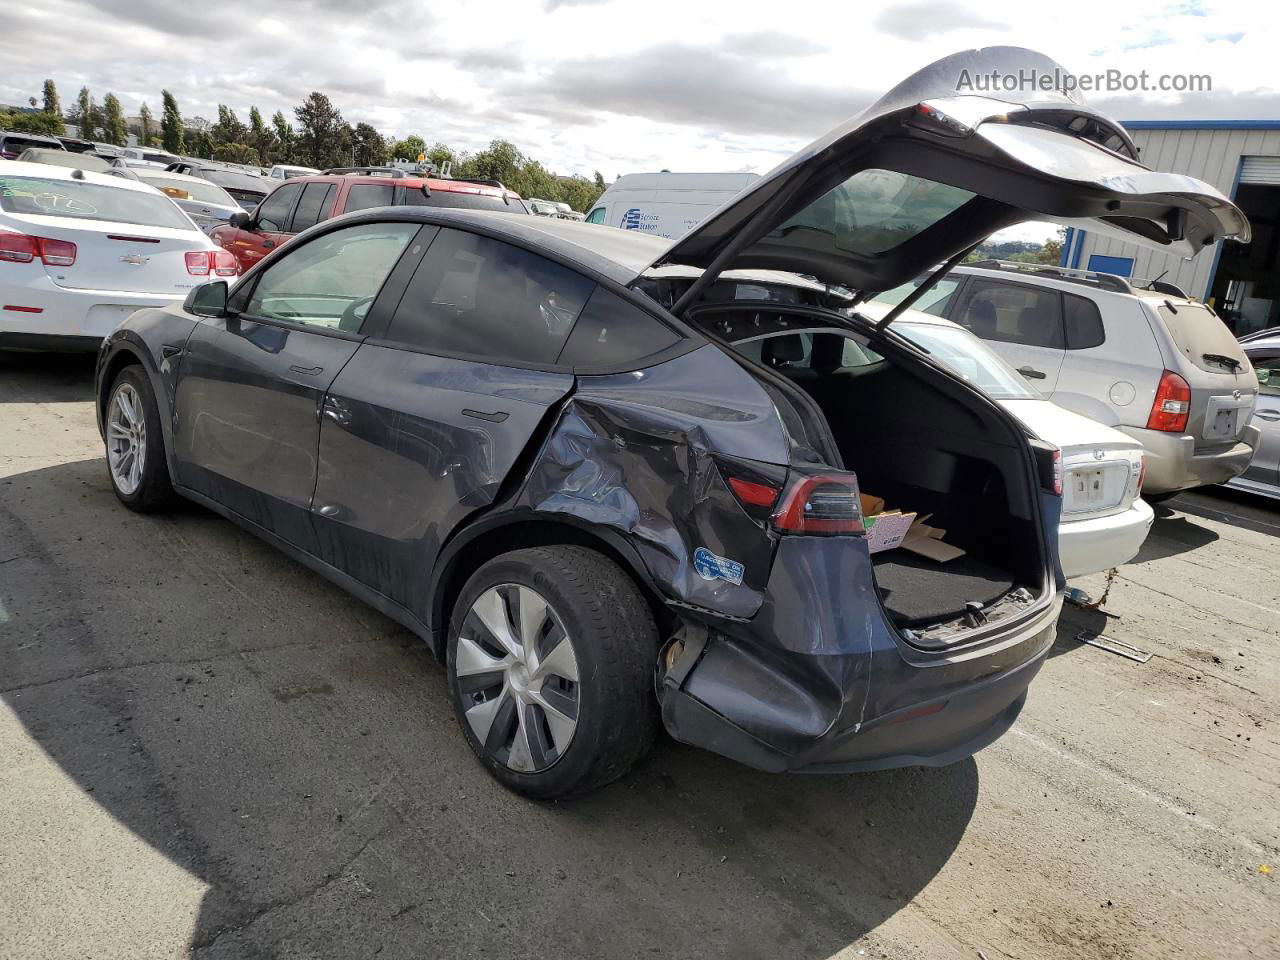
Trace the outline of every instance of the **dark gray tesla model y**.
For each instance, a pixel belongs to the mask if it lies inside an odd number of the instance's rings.
[[[124,505],[151,511],[176,491],[252,531],[417,632],[445,662],[460,726],[479,759],[506,786],[538,798],[577,794],[620,776],[645,752],[658,730],[764,770],[852,771],[957,761],[990,743],[1012,724],[1053,640],[1062,584],[1054,551],[1060,501],[1056,455],[983,394],[880,321],[859,316],[859,301],[958,259],[993,231],[1027,219],[1060,218],[1188,254],[1249,230],[1239,210],[1209,185],[1144,168],[1122,127],[1063,94],[997,100],[955,94],[957,76],[1060,69],[1031,51],[997,48],[956,54],[905,81],[860,116],[797,154],[673,244],[623,230],[545,218],[409,206],[368,210],[321,223],[282,246],[235,283],[216,281],[195,289],[182,306],[138,311],[104,342],[97,369],[98,406],[111,480]],[[870,552],[858,487],[941,526],[964,555],[941,563],[900,549]]]

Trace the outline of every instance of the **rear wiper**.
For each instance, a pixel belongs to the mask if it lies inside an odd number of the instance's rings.
[[[1242,369],[1242,364],[1236,359],[1232,357],[1213,353],[1204,353],[1201,357],[1207,361],[1225,366],[1232,370],[1233,372]]]

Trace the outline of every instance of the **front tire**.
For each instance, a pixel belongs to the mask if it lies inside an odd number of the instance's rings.
[[[158,409],[149,380],[140,365],[130,365],[120,371],[110,389],[104,419],[105,442],[108,471],[115,494],[124,505],[137,512],[151,512],[169,505],[173,496],[163,445],[163,437]]]
[[[658,641],[652,614],[634,581],[609,557],[583,546],[558,545],[517,550],[492,559],[475,572],[461,592],[449,630],[446,665],[457,718],[468,743],[491,775],[509,789],[537,799],[555,799],[585,793],[621,777],[651,748],[657,730],[658,712],[651,686]]]

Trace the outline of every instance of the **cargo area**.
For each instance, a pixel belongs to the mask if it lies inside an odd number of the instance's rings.
[[[910,358],[904,363],[883,357],[843,333],[821,328],[795,329],[799,324],[789,318],[790,329],[733,341],[734,349],[803,390],[823,413],[845,468],[857,474],[860,490],[884,501],[884,509],[910,513],[942,533],[941,541],[964,552],[945,560],[930,558],[901,546],[872,553],[876,582],[885,609],[898,626],[914,628],[960,617],[975,604],[982,609],[1020,586],[1037,595],[1044,586],[1037,503],[1032,503],[1022,436],[966,389],[929,371],[918,371]],[[756,317],[724,329],[759,329]]]

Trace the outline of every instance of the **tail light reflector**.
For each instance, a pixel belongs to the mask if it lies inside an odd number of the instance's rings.
[[[1147,429],[1176,433],[1184,432],[1188,423],[1191,396],[1190,388],[1186,380],[1176,373],[1166,370],[1162,374],[1147,423]]]
[[[747,505],[766,508],[771,508],[776,501],[779,493],[778,489],[767,484],[745,479],[740,477],[730,476],[727,480],[728,485],[738,499]]]
[[[222,277],[233,277],[239,275],[239,263],[234,254],[224,249],[210,252],[215,275]]]
[[[778,532],[796,534],[825,535],[854,534],[864,532],[856,476],[851,473],[828,473],[798,476],[783,495],[781,502],[772,517],[773,526]]]
[[[72,242],[6,231],[0,233],[0,261],[23,263],[29,263],[39,257],[46,266],[74,266],[77,254],[77,245]]]

